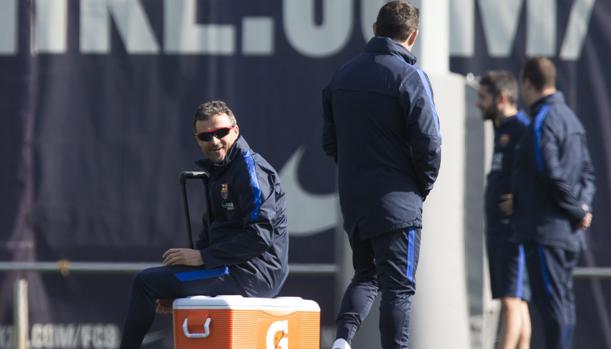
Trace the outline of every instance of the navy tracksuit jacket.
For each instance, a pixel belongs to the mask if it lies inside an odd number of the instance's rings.
[[[516,235],[519,242],[533,242],[544,245],[554,246],[573,251],[579,250],[582,244],[581,234],[577,234],[577,225],[585,215],[582,204],[591,205],[595,189],[595,180],[594,171],[587,146],[585,131],[580,121],[565,103],[563,95],[558,92],[537,102],[531,109],[531,124],[518,146],[513,179],[514,205],[514,223]]]
[[[511,219],[500,210],[499,204],[501,200],[501,195],[512,193],[512,173],[515,154],[515,149],[529,123],[528,116],[520,112],[517,115],[501,120],[498,127],[495,127],[495,138],[494,151],[490,171],[487,176],[485,195],[486,229],[487,237],[506,241],[512,239]]]
[[[327,154],[334,157],[338,166],[338,188],[345,229],[349,234],[358,229],[363,238],[410,226],[421,227],[422,203],[432,188],[439,171],[441,156],[441,135],[430,83],[425,73],[414,65],[416,59],[406,48],[388,38],[375,37],[367,45],[364,52],[348,62],[337,71],[331,82],[323,92],[324,125],[323,134],[323,148]]]
[[[228,265],[231,274],[244,289],[246,294],[261,295],[263,290],[268,290],[268,296],[273,296],[278,293],[288,274],[288,241],[287,220],[285,204],[285,194],[280,185],[279,176],[271,165],[262,157],[251,150],[244,138],[240,136],[221,165],[213,164],[208,160],[199,161],[198,165],[210,173],[208,192],[211,204],[211,223],[204,219],[204,226],[195,248],[200,249],[206,268],[216,268]]]

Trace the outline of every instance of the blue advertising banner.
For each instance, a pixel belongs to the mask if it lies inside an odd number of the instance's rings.
[[[371,25],[383,0],[287,0],[267,1],[231,0],[0,0],[0,202],[0,260],[5,261],[100,261],[161,262],[161,254],[169,247],[187,246],[178,175],[181,170],[195,169],[193,162],[202,157],[192,135],[192,116],[198,104],[211,99],[225,99],[236,115],[242,134],[280,173],[289,197],[290,263],[335,263],[334,229],[339,223],[335,190],[335,165],[321,152],[321,91],[337,67],[362,49],[371,34]],[[611,71],[606,50],[611,38],[611,3],[592,0],[525,0],[499,3],[493,0],[451,1],[451,72],[480,74],[487,69],[508,69],[517,73],[526,56],[550,55],[559,66],[559,85],[586,127],[598,179],[592,230],[588,233],[590,248],[582,263],[589,266],[611,266],[611,237],[607,233],[611,168],[608,161],[611,150],[610,91]],[[29,273],[0,273],[0,349],[12,344],[12,281],[24,275],[30,282],[30,348],[117,348],[128,299],[131,276],[88,274],[64,275]],[[609,321],[611,285],[582,280],[577,282],[578,322],[575,348],[605,348],[611,346]],[[321,304],[323,327],[333,326],[336,304],[334,276],[291,276],[282,294],[314,299]],[[171,347],[171,329],[167,318],[160,320],[146,340],[146,348]],[[195,228],[200,220],[196,213],[191,222]]]

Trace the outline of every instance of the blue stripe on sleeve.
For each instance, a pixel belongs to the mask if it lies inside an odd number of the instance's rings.
[[[414,244],[415,232],[413,228],[410,228],[408,232],[408,239],[407,258],[407,262],[406,275],[408,280],[412,282],[413,282],[414,278],[414,258],[415,260],[414,251],[415,247]]]
[[[539,172],[542,172],[544,169],[544,161],[542,156],[541,147],[541,126],[547,115],[549,110],[549,106],[545,104],[537,114],[534,121],[535,145],[535,155],[536,167]]]
[[[250,214],[251,220],[256,220],[258,216],[260,208],[262,204],[262,195],[260,187],[257,178],[255,163],[251,153],[248,152],[243,155],[243,157],[246,163],[249,175],[250,182],[250,186],[253,193],[254,201],[254,207]]]
[[[225,275],[229,275],[229,267],[227,266],[213,269],[204,269],[193,271],[176,273],[175,275],[178,280],[182,282],[188,281],[192,281],[206,279],[216,278]]]
[[[530,123],[530,119],[526,113],[522,110],[520,110],[517,115],[517,118],[523,125],[528,126]]]
[[[525,254],[523,245],[519,245],[518,266],[518,271],[516,289],[516,297],[520,298],[524,298],[523,289],[524,282],[525,260]]]
[[[429,82],[424,73],[424,72],[419,69],[416,69],[420,78],[422,83],[425,87],[426,94],[432,107],[431,107],[433,115],[434,115],[434,122],[438,137],[439,135],[440,137],[440,131],[439,118],[436,109],[432,94],[432,88]]]

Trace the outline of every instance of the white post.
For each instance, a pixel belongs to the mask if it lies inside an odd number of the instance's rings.
[[[449,71],[449,48],[450,44],[449,35],[449,0],[413,0],[412,3],[420,8],[420,16],[419,35],[414,52],[418,59],[418,63],[422,69],[430,75],[446,75]]]
[[[28,291],[28,284],[26,279],[17,279],[14,285],[14,344],[15,349],[28,349],[28,344],[27,340],[28,334]]]
[[[415,52],[420,65],[430,78],[441,125],[442,141],[442,163],[438,180],[423,209],[423,224],[418,269],[416,277],[417,291],[413,301],[413,313],[410,329],[412,346],[420,348],[457,348],[464,349],[472,347],[469,329],[469,312],[465,244],[466,228],[465,213],[469,212],[465,206],[467,180],[465,172],[466,150],[466,129],[467,111],[473,107],[466,104],[466,85],[463,77],[449,72],[449,20],[450,0],[414,0],[413,3],[420,8],[420,36],[416,43]]]

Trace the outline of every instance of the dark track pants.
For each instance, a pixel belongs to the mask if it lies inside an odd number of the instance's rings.
[[[228,273],[228,270],[223,268],[208,270],[198,267],[177,266],[167,267],[163,266],[144,270],[136,275],[133,284],[130,304],[122,336],[120,349],[129,349],[140,348],[143,338],[153,323],[157,299],[172,299],[196,295],[203,295],[214,296],[223,294],[230,295],[245,295],[243,290]]]
[[[531,286],[533,303],[540,314],[543,321],[546,345],[546,349],[571,349],[576,320],[572,273],[578,262],[579,252],[565,250],[561,248],[531,243],[525,244],[528,273]]]
[[[344,295],[337,321],[337,331],[336,338],[343,338],[350,343],[359,327],[370,311],[371,306],[379,291],[381,292],[380,317],[379,325],[383,349],[408,349],[409,324],[411,309],[411,297],[415,292],[415,274],[419,256],[420,236],[420,230],[415,228],[407,228],[382,234],[371,239],[360,240],[357,232],[350,239],[353,255],[354,276]]]

